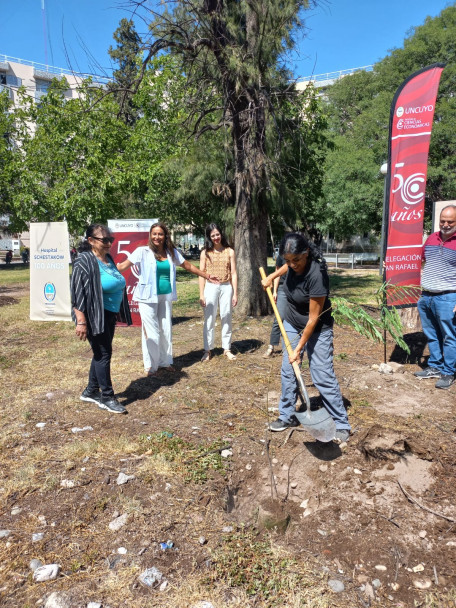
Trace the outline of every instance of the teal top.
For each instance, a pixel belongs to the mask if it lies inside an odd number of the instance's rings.
[[[97,259],[99,265],[102,290],[103,294],[103,301],[104,309],[115,313],[119,312],[123,296],[123,291],[126,284],[124,277],[119,272],[111,260],[106,264]]]
[[[168,294],[172,292],[170,270],[170,264],[168,260],[160,261],[157,260],[156,263],[157,285],[157,295],[163,295]]]

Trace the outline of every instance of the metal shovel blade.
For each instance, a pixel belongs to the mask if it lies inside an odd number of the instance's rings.
[[[330,442],[335,438],[336,429],[335,422],[324,407],[310,413],[310,409],[304,412],[295,412],[294,415],[303,427],[317,440],[325,443]]]
[[[315,439],[326,443],[332,441],[335,437],[336,429],[335,422],[326,409],[323,407],[315,411],[311,411],[310,401],[305,384],[304,380],[300,371],[299,365],[295,362],[293,366],[297,381],[302,402],[306,405],[306,412],[300,412],[297,403],[295,415],[298,420]]]

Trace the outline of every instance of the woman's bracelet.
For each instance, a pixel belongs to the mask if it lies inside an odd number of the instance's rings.
[[[84,326],[88,324],[84,322],[82,323],[77,323],[77,325],[79,325]]]

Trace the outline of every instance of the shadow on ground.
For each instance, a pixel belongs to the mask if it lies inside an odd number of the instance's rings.
[[[324,443],[317,441],[305,441],[303,444],[310,454],[317,459],[323,461],[331,461],[336,459],[342,456],[342,452],[339,446],[333,442]]]
[[[159,372],[159,376],[144,376],[132,381],[124,391],[115,395],[121,399],[125,398],[125,401],[122,401],[122,405],[126,406],[136,401],[146,400],[159,390],[163,386],[173,386],[188,375],[184,372],[177,370],[174,372],[169,372],[164,370]]]
[[[405,364],[416,364],[424,366],[427,359],[424,355],[424,351],[427,342],[423,332],[411,332],[413,333],[404,334],[403,338],[410,350],[410,355],[396,344],[390,357],[390,361]]]

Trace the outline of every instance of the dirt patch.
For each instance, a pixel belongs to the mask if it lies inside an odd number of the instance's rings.
[[[358,449],[367,457],[386,460],[398,460],[399,457],[403,457],[410,453],[418,455],[421,458],[432,459],[429,449],[415,438],[407,437],[403,432],[388,428],[381,427],[380,425],[373,425],[362,433],[358,441]]]
[[[19,300],[10,296],[0,295],[0,307],[9,305],[18,304]]]
[[[372,475],[373,479],[394,480],[400,482],[410,488],[412,491],[421,495],[430,488],[434,481],[434,478],[431,472],[432,464],[414,456],[413,453],[405,456],[391,467],[386,466],[379,470],[375,471]]]

